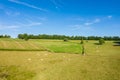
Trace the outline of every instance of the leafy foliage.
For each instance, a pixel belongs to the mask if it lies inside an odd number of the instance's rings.
[[[19,34],[18,37],[20,39],[24,39],[26,41],[30,40],[29,39],[29,35],[26,33],[22,34]]]
[[[100,46],[101,45],[105,43],[104,39],[100,38],[99,41]]]
[[[82,38],[80,43],[83,44],[84,42],[83,38]]]
[[[10,38],[10,36],[8,35],[0,35],[0,38]]]
[[[82,36],[73,36],[59,35],[53,35],[41,34],[37,35],[29,34],[23,33],[25,34],[18,34],[18,38],[21,39],[26,39],[24,40],[33,39],[55,39],[64,40],[66,38],[70,40],[82,40],[80,39],[89,40],[100,40],[98,39],[103,38],[105,40],[120,40],[120,37],[118,36],[112,36],[114,37],[108,36],[101,37],[97,36],[90,36],[86,37]]]
[[[69,40],[66,38],[64,38],[64,41],[67,42]]]

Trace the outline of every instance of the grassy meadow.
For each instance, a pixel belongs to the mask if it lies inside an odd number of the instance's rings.
[[[85,52],[86,54],[84,57],[81,53],[81,45],[79,40],[71,40],[67,42],[65,42],[61,40],[41,40],[37,39],[26,41],[18,39],[0,39],[0,80],[120,80],[120,46],[114,46],[114,45],[113,41],[107,41],[102,45],[97,45],[98,41],[84,41]]]

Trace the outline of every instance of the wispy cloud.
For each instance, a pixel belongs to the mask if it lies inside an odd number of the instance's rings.
[[[25,24],[21,24],[21,26],[25,27],[38,26],[42,24],[41,22],[30,22],[32,23]]]
[[[95,26],[93,25],[107,20],[112,18],[114,16],[110,15],[109,16],[101,17],[103,18],[98,18],[91,20],[85,20],[84,18],[84,22],[80,23],[82,24],[76,24],[78,25],[74,24],[76,25],[72,25],[72,30],[93,30],[91,26]]]
[[[96,19],[93,21],[89,22],[85,22],[84,25],[89,26],[100,22],[101,20],[97,18],[98,19]]]
[[[22,27],[30,27],[39,26],[43,23],[39,22],[30,22],[32,23],[27,23],[23,24],[25,23],[20,23],[9,25],[10,24],[4,25],[6,24],[0,24],[0,30],[9,29],[18,29]]]
[[[0,30],[9,29],[17,29],[21,26],[15,25],[6,25],[0,24]]]
[[[112,17],[112,15],[107,16],[108,19],[111,19]]]
[[[73,30],[76,30],[81,29],[82,25],[76,24],[74,25],[72,25]]]
[[[38,19],[42,21],[46,21],[47,19],[47,17],[37,17]]]
[[[84,25],[88,26],[93,24],[95,23],[89,22],[85,22]]]
[[[23,5],[28,7],[42,11],[48,11],[45,9],[41,8],[34,5],[29,4],[18,0],[7,0],[14,3]]]
[[[76,30],[88,31],[92,31],[93,29],[89,26],[82,25],[76,24],[75,25],[71,25],[71,27],[73,31]]]
[[[11,16],[19,16],[21,13],[17,11],[15,11],[10,8],[3,6],[0,5],[0,10],[2,10],[6,15]]]
[[[72,30],[78,30],[89,31],[93,31],[93,28],[91,27],[92,25],[100,22],[102,20],[98,18],[95,19],[91,21],[87,21],[87,20],[84,22],[80,24],[75,25],[77,24],[73,25],[70,26],[72,26]]]
[[[20,12],[15,12],[8,10],[10,11],[5,11],[5,13],[9,16],[19,16],[20,14]]]
[[[61,7],[62,7],[60,3],[58,1],[60,0],[50,0],[51,2],[55,7],[57,9]]]

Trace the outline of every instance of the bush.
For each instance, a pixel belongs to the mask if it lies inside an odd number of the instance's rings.
[[[66,38],[64,38],[64,41],[67,42],[69,40]]]
[[[104,39],[100,38],[99,41],[100,46],[101,45],[105,43]]]
[[[84,42],[82,38],[80,44],[83,44]]]
[[[85,52],[84,45],[82,45],[82,55],[85,55]]]
[[[25,37],[24,40],[27,41],[30,39],[27,37]]]

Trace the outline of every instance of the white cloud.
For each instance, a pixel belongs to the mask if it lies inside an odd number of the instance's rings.
[[[11,25],[13,26],[3,26],[6,28],[11,29],[15,29],[20,27],[16,25]]]
[[[96,19],[93,21],[89,22],[85,22],[84,25],[89,26],[100,22],[101,20],[97,18],[98,19]]]
[[[18,16],[22,13],[18,12],[14,12],[9,10],[10,11],[5,11],[5,13],[9,16]]]
[[[109,19],[111,19],[113,17],[110,15],[106,17]]]
[[[60,0],[50,0],[51,2],[55,7],[57,9],[61,7],[62,7],[60,3],[58,1]]]
[[[110,15],[110,16],[100,18],[92,19],[94,20],[89,20],[85,19],[87,20],[83,19],[85,20],[80,22],[82,23],[75,25],[77,24],[73,25],[72,26],[72,30],[80,30],[83,31],[81,30],[85,31],[86,30],[87,31],[92,30],[90,31],[94,31],[93,27],[91,26],[95,26],[93,25],[104,21],[112,18],[113,16]]]
[[[47,17],[36,17],[40,20],[45,21],[47,20]]]
[[[94,23],[96,23],[100,22],[100,19],[95,19]]]
[[[82,25],[76,24],[77,25],[72,25],[74,31],[75,30],[81,29]]]
[[[45,9],[41,8],[34,5],[33,5],[23,2],[16,0],[7,0],[14,3],[23,5],[28,7],[42,11],[48,11]]]
[[[37,22],[32,22],[28,24],[24,24],[20,26],[28,27],[41,25],[43,23]]]
[[[36,22],[29,19],[26,19],[27,23],[28,24],[24,23],[20,24],[22,23],[18,23],[22,26],[28,27],[33,26],[38,26],[42,24],[41,22]]]
[[[88,31],[92,31],[93,29],[89,26],[82,25],[76,24],[75,25],[71,25],[71,27],[73,31],[76,30]]]
[[[95,23],[89,22],[85,22],[84,25],[88,26],[93,24]]]
[[[4,25],[0,24],[0,30],[9,29],[18,29],[20,27],[17,25]]]
[[[19,23],[11,25],[7,24],[8,25],[2,24],[0,24],[0,30],[9,29],[17,29],[23,27],[29,27],[38,26],[42,24],[43,23],[37,22],[30,22],[32,23],[28,23],[22,24],[24,23]]]
[[[92,25],[100,22],[102,20],[98,18],[94,19],[93,21],[89,21],[88,23],[88,21],[83,23],[84,24],[79,24],[75,25],[77,24],[73,25],[72,26],[72,30],[78,30],[89,31],[93,31],[93,30],[91,26]]]
[[[20,12],[16,11],[14,11],[10,8],[3,6],[0,5],[0,10],[2,10],[6,15],[11,16],[17,16],[21,14]]]

